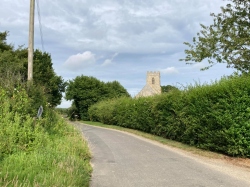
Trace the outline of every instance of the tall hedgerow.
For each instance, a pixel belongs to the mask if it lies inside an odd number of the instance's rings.
[[[134,99],[125,98],[114,100],[111,102],[104,102],[98,103],[90,108],[89,113],[93,120],[140,130],[178,141],[204,149],[223,153],[228,155],[237,156],[250,157],[250,79],[250,75],[237,75],[229,77],[225,77],[218,81],[208,84],[200,85],[202,84],[189,85],[183,91],[177,90],[157,96]]]
[[[184,102],[187,107],[183,108],[184,118],[182,118],[187,128],[183,136],[183,141],[187,143],[195,145],[202,148],[225,153],[227,154],[234,155],[249,156],[250,151],[249,142],[250,134],[248,133],[249,125],[250,85],[250,80],[249,76],[241,75],[243,76],[239,76],[228,78],[224,78],[210,85],[202,85],[204,86],[197,85],[194,87],[189,87],[187,93],[186,91]]]

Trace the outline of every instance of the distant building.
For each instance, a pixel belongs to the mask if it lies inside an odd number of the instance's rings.
[[[147,75],[146,84],[143,88],[135,97],[135,98],[142,97],[153,96],[151,95],[161,94],[160,76],[160,72],[158,71],[156,72],[147,72]]]

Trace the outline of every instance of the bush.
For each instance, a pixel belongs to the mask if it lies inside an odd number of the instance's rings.
[[[4,90],[0,88],[0,101],[1,99],[0,114],[0,161],[6,156],[13,154],[19,151],[30,151],[37,147],[44,146],[46,134],[41,126],[39,121],[35,126],[34,118],[27,114],[28,98],[24,90],[19,90],[21,91],[16,90],[10,99],[8,95]]]

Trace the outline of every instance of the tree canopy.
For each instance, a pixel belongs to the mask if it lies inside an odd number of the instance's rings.
[[[106,94],[105,98],[116,98],[124,96],[129,97],[130,97],[130,96],[126,89],[117,81],[112,81],[114,82],[108,82],[104,84],[106,85],[104,85],[107,91],[107,96]]]
[[[94,77],[85,76],[81,75],[83,76],[77,76],[74,80],[70,80],[66,89],[66,99],[69,100],[73,100],[72,106],[75,108],[74,114],[78,114],[81,119],[86,120],[88,119],[88,108],[99,101],[106,99],[115,98],[123,96],[129,97],[130,96],[124,87],[117,81],[116,81],[105,83],[99,80]]]
[[[249,64],[250,56],[250,0],[226,0],[230,2],[224,7],[221,7],[221,13],[218,14],[210,13],[213,18],[213,24],[209,26],[201,25],[201,29],[200,33],[197,33],[197,37],[193,37],[193,43],[184,42],[190,49],[185,50],[186,56],[184,60],[189,64],[194,64],[190,61],[196,62],[200,62],[208,58],[209,66],[202,69],[203,70],[207,69],[217,63],[226,63],[228,68],[233,68],[243,73],[248,73],[250,69],[250,62]]]
[[[8,90],[12,90],[19,85],[25,85],[27,81],[28,61],[28,51],[26,47],[20,46],[16,49],[11,45],[6,42],[8,34],[8,32],[0,32],[0,85],[8,89]],[[61,103],[62,96],[62,92],[64,92],[66,84],[63,80],[61,76],[56,75],[52,66],[52,61],[51,57],[49,53],[40,51],[37,48],[34,52],[34,64],[33,68],[34,74],[34,79],[33,81],[34,85],[41,88],[38,90],[43,90],[43,94],[45,94],[47,100],[53,108],[54,107]]]
[[[60,104],[62,98],[62,94],[65,90],[66,84],[61,76],[56,75],[55,70],[54,72],[51,56],[48,52],[43,52],[38,49],[34,51],[34,78],[33,78],[35,83],[44,87],[47,98],[50,105],[54,107]]]
[[[4,32],[0,32],[0,52],[2,52],[8,50],[13,50],[13,46],[6,43],[7,38],[8,34],[8,32],[6,31]]]

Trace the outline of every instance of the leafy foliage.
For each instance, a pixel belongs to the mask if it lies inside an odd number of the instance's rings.
[[[26,85],[27,75],[27,49],[23,48],[22,46],[15,50],[12,46],[6,43],[7,32],[0,33],[0,128],[0,186],[89,186],[89,180],[91,171],[91,167],[89,163],[90,156],[86,142],[82,139],[82,135],[72,127],[67,125],[52,109],[55,105],[59,104],[65,84],[61,78],[55,74],[52,65],[51,59],[49,54],[36,50],[34,57],[34,67],[35,77],[34,84]],[[37,119],[37,109],[42,105],[43,108],[42,118]]]
[[[189,85],[185,90],[181,91],[176,89],[164,94],[152,97],[147,97],[136,99],[123,98],[99,102],[89,108],[89,115],[91,120],[102,122],[107,124],[120,126],[140,130],[161,136],[162,137],[178,141],[204,149],[218,152],[234,156],[250,157],[250,102],[250,77],[247,75],[226,77],[209,85]]]
[[[52,65],[52,61],[51,57],[48,53],[44,52],[42,52],[39,50],[35,50],[34,55],[34,81],[37,85],[41,85],[45,89],[44,92],[46,93],[48,101],[52,107],[54,107],[60,104],[62,98],[62,94],[65,90],[66,84],[63,80],[61,76],[57,76],[54,71]]]
[[[191,65],[190,61],[199,62],[207,58],[210,65],[202,70],[207,69],[217,63],[226,63],[227,67],[231,67],[241,72],[249,72],[250,68],[249,62],[250,58],[250,53],[249,49],[250,41],[250,25],[249,21],[250,13],[250,0],[227,0],[231,2],[224,7],[221,7],[221,13],[217,14],[212,13],[211,15],[214,19],[214,23],[209,26],[201,25],[202,30],[197,34],[197,38],[193,37],[193,44],[186,42],[184,43],[190,48],[184,51],[187,55],[185,59],[180,59],[186,61]]]
[[[25,62],[27,65],[27,58],[23,58],[22,54],[23,54],[24,50],[20,47],[16,50],[14,50],[13,46],[7,44],[6,42],[7,32],[1,33],[0,31],[0,81],[0,85],[6,89],[10,91],[19,86],[24,85],[24,79],[25,79],[24,75],[25,67]]]
[[[170,85],[165,85],[167,86],[161,86],[161,89],[162,93],[166,93],[171,91],[178,90],[178,88],[174,86]]]
[[[69,100],[73,100],[73,106],[74,106],[76,110],[72,112],[72,114],[77,115],[82,119],[84,120],[88,120],[89,119],[88,114],[88,110],[90,106],[102,100],[110,98],[115,98],[119,97],[124,96],[128,97],[129,95],[127,91],[117,81],[105,83],[93,77],[84,76],[82,75],[83,76],[78,76],[73,80],[69,81],[68,86],[66,90],[66,99]]]
[[[109,82],[105,83],[105,86],[108,92],[106,97],[109,98],[115,98],[124,97],[122,96],[130,97],[130,96],[125,88],[117,81],[112,81],[114,82]]]
[[[27,75],[28,64],[27,66],[28,49],[21,46],[17,49],[15,49],[10,45],[6,43],[7,32],[2,33],[0,32],[0,83],[1,86],[11,91],[18,86],[26,87]],[[34,50],[34,85],[38,87],[42,87],[42,93],[46,94],[47,102],[53,107],[54,107],[61,103],[62,94],[65,90],[66,84],[63,80],[61,76],[57,76],[53,69],[52,64],[51,56],[47,53],[39,50]]]
[[[30,150],[35,146],[39,144],[43,144],[42,140],[44,135],[43,130],[39,128],[39,126],[35,127],[33,121],[33,117],[29,116],[28,111],[29,102],[28,97],[24,90],[15,90],[11,97],[9,97],[8,93],[1,88],[0,89],[0,101],[1,99],[0,116],[1,135],[0,144],[0,153],[1,157],[0,160],[4,158],[5,155],[9,155],[21,150],[26,150],[24,151]]]
[[[66,124],[60,117],[49,108],[45,106],[42,119],[36,119],[32,116],[29,115],[29,107],[31,100],[24,89],[17,89],[12,92],[14,93],[9,93],[0,87],[0,103],[1,101],[0,111],[0,186],[38,186],[42,185],[49,186],[88,186],[91,169],[89,162],[90,156],[86,142],[82,138],[81,134],[71,127]]]
[[[6,40],[8,33],[9,32],[4,31],[6,32],[0,32],[0,52],[6,51],[13,50],[13,46],[12,45],[8,45],[6,42],[7,38]]]

